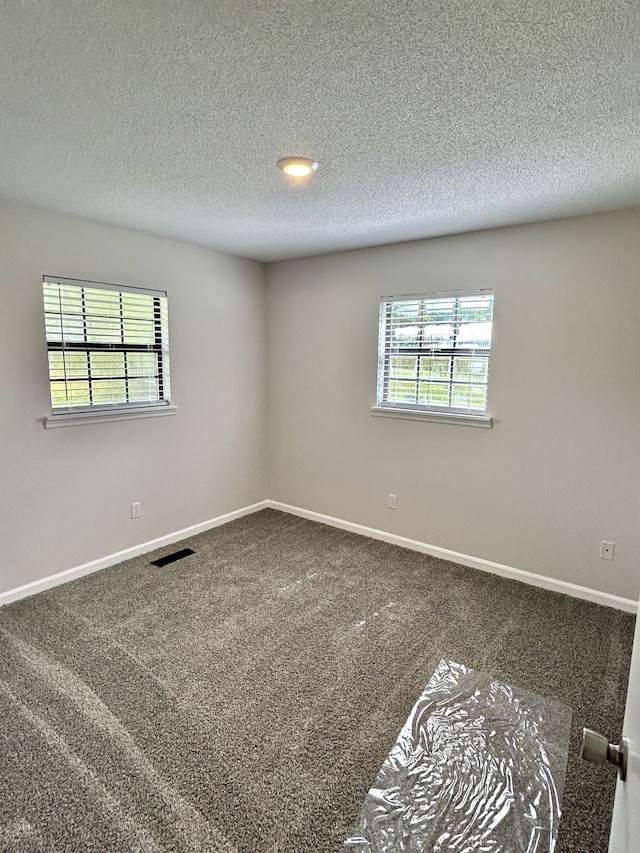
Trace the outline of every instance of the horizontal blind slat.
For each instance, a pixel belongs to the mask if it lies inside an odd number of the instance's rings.
[[[129,294],[139,294],[143,296],[162,297],[167,297],[167,291],[133,287],[128,285],[118,285],[110,283],[62,278],[48,275],[44,275],[43,278],[43,284],[57,285],[61,288],[68,287],[74,288],[83,287],[95,290],[114,291]]]

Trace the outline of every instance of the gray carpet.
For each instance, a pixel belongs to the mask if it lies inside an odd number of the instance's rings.
[[[574,716],[557,851],[606,852],[616,774],[576,758],[583,724],[614,738],[620,735],[634,623],[628,614],[530,587],[267,509],[194,538],[0,609],[0,850],[15,853],[42,851],[210,851],[250,853],[339,851],[354,826],[366,795],[413,706],[442,657],[492,674],[495,678],[571,706]],[[162,569],[149,566],[150,559],[190,546],[197,553]]]

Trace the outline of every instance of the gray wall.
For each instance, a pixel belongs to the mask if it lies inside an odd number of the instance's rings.
[[[268,268],[269,412],[269,498],[531,572],[637,600],[639,590],[640,519],[640,211],[634,210],[445,238],[275,264]],[[496,422],[492,430],[371,417],[376,390],[378,308],[381,295],[472,289],[479,287],[495,288],[495,335],[490,371],[489,410]],[[616,541],[615,562],[599,560],[600,539]],[[387,493],[398,494],[398,510],[387,510]]]
[[[262,500],[266,495],[264,424],[265,386],[264,267],[258,263],[27,207],[1,203],[0,218],[0,592],[97,559]],[[41,419],[50,412],[41,282],[44,274],[168,290],[171,356],[171,382],[178,411],[175,416],[45,430]],[[142,518],[130,520],[130,501],[142,500]]]
[[[639,593],[640,503],[640,209],[280,263],[266,268],[255,262],[32,208],[2,203],[0,213],[0,593],[269,498],[512,567],[634,599]],[[41,289],[42,273],[168,289],[170,301],[171,377],[178,414],[171,417],[45,430],[41,421],[49,410]],[[378,308],[380,295],[493,286],[496,293],[495,332],[490,381],[491,430],[371,417],[369,409],[375,400]],[[614,563],[598,559],[600,538],[617,542]],[[131,521],[128,504],[142,500],[143,518]],[[399,495],[396,512],[385,507],[388,492]]]

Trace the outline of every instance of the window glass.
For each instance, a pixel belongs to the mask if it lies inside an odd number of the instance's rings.
[[[493,314],[493,291],[480,291],[401,297],[386,297],[381,300],[377,406],[449,413],[486,415]]]
[[[166,292],[134,290],[124,287],[45,277],[43,281],[43,291],[52,414],[70,411],[165,405],[169,403],[168,340],[168,314]]]

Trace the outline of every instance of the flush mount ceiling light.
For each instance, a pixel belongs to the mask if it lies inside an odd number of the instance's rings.
[[[279,160],[277,164],[280,169],[286,174],[291,177],[302,178],[310,176],[318,167],[318,163],[310,159],[302,157],[288,157]]]

